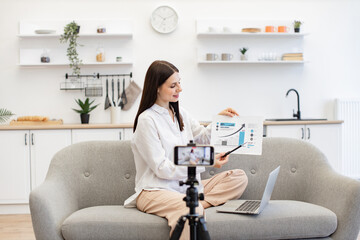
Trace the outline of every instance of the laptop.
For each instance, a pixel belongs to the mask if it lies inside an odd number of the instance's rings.
[[[269,174],[268,180],[262,197],[261,201],[257,200],[231,200],[227,202],[223,205],[217,208],[217,212],[229,213],[246,214],[250,214],[255,215],[260,214],[260,213],[265,207],[268,203],[271,197],[280,168],[280,166],[279,166]]]

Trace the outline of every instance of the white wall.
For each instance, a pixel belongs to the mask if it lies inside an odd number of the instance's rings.
[[[0,106],[11,110],[19,116],[26,115],[45,115],[51,118],[62,118],[67,123],[80,123],[79,116],[71,108],[77,107],[74,98],[84,98],[84,92],[59,91],[60,82],[64,81],[64,74],[71,71],[66,67],[38,68],[26,68],[18,67],[19,44],[21,40],[17,38],[19,21],[25,20],[98,19],[133,19],[134,32],[132,42],[134,63],[132,67],[83,67],[82,74],[90,74],[94,72],[107,73],[119,72],[124,73],[133,72],[135,81],[142,86],[145,73],[151,62],[157,59],[164,59],[173,63],[180,69],[183,91],[180,101],[198,120],[210,120],[214,114],[228,106],[234,107],[242,115],[261,115],[266,118],[279,117],[291,117],[292,109],[297,107],[295,93],[285,99],[285,92],[291,88],[297,89],[301,96],[302,117],[322,117],[333,119],[333,109],[334,99],[340,97],[360,97],[360,83],[357,70],[360,65],[360,35],[358,25],[360,21],[360,1],[354,0],[224,0],[170,0],[64,0],[60,1],[50,0],[0,0]],[[197,65],[197,45],[199,40],[196,36],[195,23],[197,18],[281,19],[302,19],[310,35],[304,38],[304,51],[310,62],[303,65]],[[177,11],[180,18],[179,25],[176,31],[168,35],[161,35],[152,30],[149,21],[152,10],[163,4],[172,5]],[[110,110],[103,110],[104,96],[95,100],[102,105],[93,111],[90,122],[95,123],[110,123]],[[132,122],[138,107],[140,97],[131,111],[122,113],[123,122]]]

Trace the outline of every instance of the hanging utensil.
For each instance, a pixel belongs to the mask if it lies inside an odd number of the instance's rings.
[[[128,102],[128,101],[125,89],[125,77],[123,80],[123,92],[124,100],[124,104],[125,106]]]
[[[112,77],[112,104],[110,105],[115,106],[116,106],[116,104],[114,98],[114,80]]]
[[[120,80],[118,76],[117,83],[117,94],[118,98],[117,101],[117,106],[120,106],[120,98],[121,100],[120,91]]]
[[[109,102],[111,107],[114,107],[112,100],[111,100],[110,96],[108,96]]]
[[[104,110],[105,108],[105,110],[111,106],[109,99],[108,92],[108,77],[106,80],[106,91],[105,104]]]
[[[127,99],[125,91],[125,78],[123,78],[123,87],[121,96],[121,100],[120,105],[122,109],[127,103],[128,102]]]

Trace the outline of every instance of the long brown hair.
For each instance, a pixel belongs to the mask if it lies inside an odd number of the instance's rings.
[[[135,118],[133,131],[135,132],[137,126],[138,120],[139,115],[146,110],[155,104],[157,97],[157,92],[159,87],[174,73],[179,71],[174,65],[166,61],[157,60],[152,63],[149,67],[146,74],[142,94],[141,100],[138,111]],[[176,118],[177,118],[180,130],[183,131],[184,125],[180,114],[179,107],[179,101],[175,102],[171,102],[169,103],[174,110]]]

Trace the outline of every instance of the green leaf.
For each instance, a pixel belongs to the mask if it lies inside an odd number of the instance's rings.
[[[84,102],[79,99],[75,100],[76,103],[80,106],[81,110],[73,109],[75,111],[81,114],[82,113],[88,113],[95,109],[99,104],[95,105],[96,106],[91,106],[94,102],[96,100],[92,100],[91,103],[89,98],[86,98]]]
[[[15,115],[15,114],[8,110],[3,108],[1,108],[0,111],[0,123],[6,122],[9,118],[10,119],[11,116]]]
[[[80,60],[78,54],[77,50],[77,46],[84,46],[82,45],[77,43],[78,34],[77,29],[79,25],[74,21],[73,21],[69,23],[64,27],[64,32],[60,37],[60,42],[62,43],[66,43],[68,42],[67,54],[70,64],[69,64],[71,69],[72,67],[73,75],[80,75],[80,69],[79,65],[83,64],[82,63],[81,58]]]

